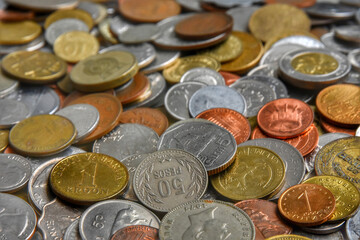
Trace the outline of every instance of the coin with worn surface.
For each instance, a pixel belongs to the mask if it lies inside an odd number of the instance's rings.
[[[0,129],[9,129],[17,123],[21,121],[30,116],[30,112],[28,108],[25,103],[18,101],[10,99],[0,99],[0,110],[1,114],[0,119]]]
[[[140,225],[136,226],[129,226],[121,229],[116,232],[111,238],[111,240],[129,240],[133,239],[142,240],[157,240],[159,239],[158,234],[158,229],[156,228],[151,227],[147,226]]]
[[[360,72],[360,49],[356,49],[349,52],[348,57],[348,59],[352,66],[352,68],[358,72]]]
[[[334,32],[330,32],[325,34],[321,37],[321,40],[327,48],[332,49],[330,50],[341,52],[347,54],[353,50],[360,48],[360,43],[356,42],[350,42],[346,41],[336,38],[336,37]]]
[[[149,226],[155,228],[159,228],[160,222],[156,215],[141,205],[127,200],[110,200],[97,203],[91,206],[82,214],[79,225],[79,229],[82,239],[87,240],[109,239],[117,231],[128,226],[139,225]]]
[[[259,9],[259,7],[257,6],[246,6],[248,7],[242,6],[244,7],[240,7],[232,8],[226,11],[227,14],[233,17],[233,31],[236,31],[247,32],[248,28],[248,22],[251,16],[255,11]]]
[[[8,139],[9,131],[7,130],[0,130],[0,152],[4,151],[4,150],[8,145]]]
[[[0,44],[9,45],[25,44],[30,42],[39,36],[42,32],[41,26],[35,22],[31,21],[6,22],[1,21],[0,24]]]
[[[125,44],[137,44],[146,42],[154,40],[158,37],[160,33],[160,29],[157,25],[153,24],[142,24],[131,27],[130,27],[117,36],[121,42]]]
[[[360,221],[360,211],[358,211],[355,216],[354,216],[346,221],[346,236],[347,236],[349,240],[358,240],[360,236],[360,231],[359,227]]]
[[[348,128],[340,127],[333,124],[327,121],[324,118],[320,117],[320,120],[319,118],[321,128],[326,132],[331,133],[335,133],[337,132],[342,133],[346,133],[350,135],[355,136],[356,128],[357,127]]]
[[[218,72],[222,75],[225,81],[225,85],[229,86],[237,80],[240,79],[240,76],[236,74],[222,71]]]
[[[5,1],[11,5],[13,5],[22,8],[39,11],[41,12],[44,11],[53,11],[59,9],[75,8],[78,4],[78,0],[50,0],[37,0],[33,1],[13,0],[7,0]]]
[[[141,72],[139,72],[134,75],[132,82],[127,86],[125,88],[115,89],[116,93],[116,96],[122,104],[126,104],[134,102],[139,101],[143,98],[143,95],[147,93],[150,89],[150,82],[148,78]]]
[[[76,219],[67,227],[64,233],[63,240],[82,240],[79,231],[79,219]]]
[[[78,19],[74,18],[64,18],[66,19],[61,19],[51,24],[46,30],[45,34],[45,38],[48,44],[53,45],[55,41],[58,37],[64,33],[72,31],[81,31],[88,32],[89,30],[88,26],[82,21]]]
[[[196,67],[187,71],[181,76],[180,81],[181,82],[199,82],[203,83],[207,85],[225,85],[225,81],[221,74],[219,73],[215,70],[210,68],[204,67]]]
[[[272,63],[268,64],[260,65],[256,67],[255,67],[247,73],[247,76],[251,76],[255,75],[260,76],[267,76],[277,78],[278,76],[278,64],[276,63]]]
[[[288,97],[288,93],[286,85],[283,82],[277,78],[269,76],[264,76],[255,74],[249,76],[249,73],[248,76],[243,77],[239,80],[241,81],[244,80],[257,81],[263,83],[267,85],[275,92],[276,98],[276,99],[281,98],[286,98]]]
[[[309,238],[299,235],[291,234],[288,234],[284,235],[275,236],[265,239],[268,240],[309,240],[313,238]]]
[[[203,239],[223,239],[232,240],[239,239],[240,235],[242,240],[255,240],[255,227],[248,215],[241,209],[231,204],[225,202],[213,200],[200,200],[191,202],[178,206],[165,215],[159,230],[159,234],[160,240],[164,240],[170,237],[175,240],[186,239],[194,239],[195,236],[203,237]]]
[[[141,69],[142,72],[146,74],[162,70],[167,67],[171,65],[179,58],[180,54],[180,52],[176,51],[163,50],[156,48],[155,49],[155,59],[147,66]]]
[[[348,26],[344,25],[346,26],[339,26],[335,28],[335,35],[336,37],[346,41],[355,42],[360,42],[360,26],[356,25],[352,25]]]
[[[0,206],[1,210],[0,223],[1,229],[0,236],[5,239],[10,239],[29,240],[32,236],[35,231],[37,219],[36,215],[34,211],[29,204],[20,198],[9,194],[4,193],[0,193]]]
[[[84,22],[88,27],[90,31],[93,28],[94,24],[94,23],[90,14],[87,12],[83,10],[79,9],[65,9],[63,10],[59,10],[54,12],[47,17],[44,24],[44,28],[46,29],[53,23],[61,19],[70,18],[75,18],[80,20]]]
[[[306,13],[310,15],[311,16],[324,18],[328,18],[345,19],[350,18],[354,16],[356,11],[356,8],[349,6],[341,4],[329,2],[317,2],[316,4],[312,6],[305,9]]]

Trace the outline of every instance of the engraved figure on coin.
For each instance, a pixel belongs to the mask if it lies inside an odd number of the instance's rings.
[[[114,58],[102,58],[98,60],[91,60],[87,62],[86,62],[84,70],[83,70],[85,74],[90,75],[98,75],[100,78],[105,79],[109,77],[115,72],[121,69],[122,65]]]
[[[95,184],[97,168],[97,163],[95,163],[94,167],[90,168],[91,169],[89,172],[88,168],[81,170],[81,181],[78,185],[79,187],[83,187],[82,186],[95,188],[98,186]]]
[[[14,212],[8,212],[5,208],[0,206],[0,234],[1,234],[5,236],[10,238],[8,239],[16,239],[10,237],[14,237],[14,234],[19,234],[15,237],[20,237],[26,230],[26,228],[29,224],[29,219],[28,212],[23,213],[18,208],[14,209]]]
[[[277,131],[282,132],[287,132],[290,130],[295,132],[296,131],[300,128],[302,127],[302,117],[303,117],[301,108],[300,108],[296,105],[291,106],[291,105],[286,104],[285,106],[280,106],[274,105],[274,111],[271,115],[271,121],[269,125],[269,126]]]

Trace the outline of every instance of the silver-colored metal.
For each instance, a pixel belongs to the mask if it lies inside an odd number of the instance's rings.
[[[87,32],[89,31],[89,27],[82,21],[78,19],[74,18],[64,18],[66,19],[61,19],[55,22],[54,22],[46,29],[45,34],[45,38],[48,44],[53,45],[55,41],[61,34],[72,31],[83,31]]]
[[[204,83],[198,82],[185,82],[176,84],[170,88],[167,92],[165,96],[165,107],[168,113],[174,118],[179,120],[183,120],[191,118],[188,108],[189,108],[189,101],[192,95],[198,90],[206,86]]]
[[[258,75],[259,76],[267,76],[271,77],[278,78],[278,63],[273,63],[269,64],[266,64],[258,66],[252,69],[247,75],[248,76]]]
[[[98,125],[100,116],[99,111],[94,106],[87,104],[74,104],[76,105],[71,105],[59,110],[56,114],[67,118],[73,123],[77,131],[77,135],[74,141],[75,143],[83,139],[93,132]]]
[[[276,95],[276,99],[282,98],[286,98],[288,97],[288,93],[286,85],[280,80],[274,77],[266,76],[262,76],[258,75],[254,74],[256,75],[246,76],[241,78],[237,81],[242,80],[248,80],[261,82],[267,85],[274,91]]]
[[[160,50],[162,49],[155,48],[156,52],[155,60],[154,60],[147,66],[141,69],[142,72],[146,74],[147,74],[162,70],[176,61],[180,56],[180,52],[178,51]]]
[[[31,9],[29,10],[49,11],[54,11],[60,9],[65,9],[77,7],[79,0],[34,0],[30,1],[18,0],[5,0],[8,4],[16,6],[22,8]]]
[[[355,17],[355,18],[358,24],[360,24],[360,9],[356,12]]]
[[[330,234],[341,230],[345,224],[345,221],[341,221],[339,222],[327,222],[322,224],[318,226],[310,227],[301,227],[302,230],[309,233],[318,234]]]
[[[0,192],[14,192],[22,188],[26,185],[29,180],[31,176],[32,170],[29,160],[19,155],[13,154],[0,154]]]
[[[221,74],[214,70],[209,68],[203,67],[198,67],[189,70],[183,74],[181,78],[180,77],[180,82],[199,82],[203,83],[207,85],[220,85],[225,86],[225,80],[223,76]]]
[[[57,239],[63,239],[64,232],[68,228],[71,223],[80,218],[81,214],[82,214],[82,210],[69,205],[63,202],[60,199],[56,198],[44,206],[42,214],[38,222],[38,227],[42,233],[44,240]]]
[[[13,92],[18,88],[19,84],[19,83],[17,80],[13,79],[6,75],[2,73],[2,71],[0,68],[0,98],[2,98],[9,94]],[[1,61],[0,63],[1,65]]]
[[[316,154],[320,151],[321,147],[322,146],[317,145],[312,152],[307,155],[304,157],[305,163],[305,165],[307,172],[311,172],[314,171],[314,167]]]
[[[222,201],[231,202],[231,201],[232,200],[228,199],[220,194],[213,188],[212,184],[208,184],[208,186],[204,194],[201,198],[201,199],[210,200],[218,200]]]
[[[124,51],[132,53],[135,57],[138,63],[140,69],[147,66],[152,62],[154,61],[156,57],[156,53],[155,49],[152,44],[147,43],[143,43],[141,44],[133,44],[129,45],[119,44],[113,45],[109,47],[103,49],[98,53],[103,53],[111,51]]]
[[[194,93],[191,97],[189,101],[189,111],[191,116],[195,117],[202,112],[209,109],[214,108],[228,108],[237,111],[242,114],[246,115],[247,104],[244,96],[234,89],[227,86],[205,86]]]
[[[360,26],[358,25],[343,25],[345,26],[341,26],[335,27],[335,36],[340,39],[347,41],[360,43]]]
[[[31,116],[43,114],[51,114],[55,113],[60,106],[60,101],[59,97],[54,90],[49,87],[45,86],[27,86],[21,85],[17,90],[10,94],[5,97],[7,99],[14,99],[22,102],[26,104],[30,112]]]
[[[348,54],[350,52],[355,49],[360,48],[360,43],[353,43],[345,41],[342,40],[335,37],[335,33],[334,32],[330,32],[321,36],[321,40],[326,46],[328,48],[334,51],[337,51]]]
[[[340,3],[347,5],[353,6],[356,7],[360,7],[360,1],[358,0],[340,0]]]
[[[222,239],[223,240],[255,240],[255,228],[253,223],[249,216],[242,210],[232,204],[220,201],[212,201],[200,200],[181,205],[175,208],[164,216],[159,231],[160,240],[166,240],[170,235],[172,240],[184,240],[197,239],[193,236],[198,236],[199,239],[216,240]]]
[[[35,231],[36,225],[36,215],[34,211],[29,204],[20,198],[9,194],[4,193],[0,193],[0,238],[6,240],[26,240],[30,239]]]
[[[282,56],[287,53],[291,51],[302,49],[305,47],[297,44],[290,43],[292,44],[284,44],[276,46],[271,48],[267,51],[266,52],[261,59],[259,64],[262,65],[267,64],[274,63],[278,64],[279,61]]]
[[[43,238],[40,232],[38,230],[36,231],[35,232],[32,238],[30,239],[33,240],[43,240]]]
[[[160,221],[156,215],[141,205],[127,200],[107,200],[95,204],[91,206],[82,214],[79,225],[80,234],[83,240],[98,240],[102,239],[107,240],[118,230],[131,225],[144,225],[159,228]]]
[[[160,29],[157,25],[153,24],[140,24],[129,28],[117,36],[122,43],[129,44],[137,44],[151,41],[156,39],[160,34]]]
[[[203,2],[216,5],[217,6],[223,8],[232,8],[241,6],[248,7],[246,6],[250,6],[255,2],[252,0],[203,0]]]
[[[233,20],[233,31],[238,31],[247,32],[248,30],[248,23],[251,16],[255,11],[259,9],[259,7],[255,6],[251,6],[247,7],[241,7],[233,8],[229,9],[226,13],[231,16],[232,16]]]
[[[79,6],[78,4],[77,8],[83,10],[87,12],[91,15],[92,19],[95,20],[99,18],[100,16],[100,11],[98,5],[98,4],[91,2],[84,1],[80,1]]]
[[[209,121],[202,119],[191,119],[176,124],[167,129],[161,136],[158,145],[158,150],[173,149],[179,149],[184,150],[194,155],[202,161],[207,171],[211,173],[225,169],[233,159],[235,155],[237,147],[236,142],[232,134],[223,128]]]
[[[30,112],[29,109],[25,103],[11,99],[0,99],[0,129],[9,129],[17,123],[21,121],[30,116]]]
[[[346,56],[342,54],[335,51],[330,51],[326,49],[303,49],[290,52],[282,56],[279,63],[280,71],[282,78],[288,82],[292,85],[300,88],[312,90],[317,89],[321,89],[325,87],[344,80],[351,69],[351,66]],[[297,56],[305,54],[310,54],[313,53],[317,53],[324,54],[330,56],[336,60],[338,65],[337,69],[330,73],[326,74],[308,74],[302,73],[298,71],[292,67],[292,62]],[[313,68],[315,69],[316,65],[314,64]]]
[[[202,162],[193,155],[185,151],[176,149],[168,149],[150,154],[139,164],[134,174],[133,183],[134,191],[137,197],[143,205],[157,212],[167,212],[181,204],[192,201],[199,200],[202,196],[207,188],[208,182],[208,174]]]
[[[344,82],[344,83],[348,83],[358,85],[360,86],[360,71],[355,71],[353,68],[349,73],[347,77]]]
[[[82,240],[81,235],[80,237],[79,226],[79,219],[73,221],[66,230],[64,234],[63,240]]]
[[[293,98],[298,99],[307,103],[308,103],[317,96],[317,92],[303,89],[298,88],[288,84],[286,84],[286,85],[288,92],[289,98]]]
[[[294,229],[292,233],[293,234],[302,236],[307,237],[313,240],[344,240],[344,238],[341,232],[339,231],[330,234],[322,235],[308,233],[298,229]]]
[[[355,215],[346,221],[346,228],[345,226],[346,231],[346,235],[348,239],[349,240],[358,240],[360,237],[360,211],[358,211]]]
[[[176,0],[177,4],[178,3],[184,8],[191,11],[198,12],[202,12],[203,10],[200,3],[201,3],[201,0]]]
[[[111,32],[117,36],[118,36],[125,31],[130,28],[135,26],[136,25],[132,23],[123,18],[119,15],[116,15],[115,17],[109,19],[110,27]]]
[[[348,59],[351,64],[353,69],[359,72],[360,72],[360,48],[353,50],[348,54]]]
[[[115,158],[121,161],[125,158],[130,156],[134,154],[143,154],[155,152],[157,148],[159,137],[155,131],[150,128],[139,124],[129,123],[127,124],[121,124],[116,127],[109,133],[101,138],[96,140],[93,146],[93,152],[106,154]]]
[[[321,148],[327,144],[331,142],[342,138],[351,137],[351,135],[346,133],[326,133],[319,136],[319,139],[318,146]]]
[[[273,151],[280,156],[280,157],[284,162],[286,169],[284,184],[280,191],[276,195],[271,198],[272,201],[278,199],[283,192],[290,187],[300,183],[303,179],[306,171],[303,157],[298,150],[291,145],[283,141],[271,138],[265,138],[259,139],[249,140],[245,142],[238,145],[238,147],[243,146],[258,146],[263,147],[269,149]]]
[[[360,138],[360,126],[359,126],[356,131],[356,132],[355,136],[359,136]]]
[[[354,16],[357,9],[353,7],[348,6],[336,3],[324,2],[319,2],[314,5],[305,9],[306,12],[311,16],[325,18],[329,18],[344,19],[351,18]]]
[[[293,44],[294,44],[305,47],[306,48],[316,48],[320,49],[325,48],[325,45],[323,43],[316,39],[308,36],[298,35],[293,35],[295,36],[291,36],[283,38],[274,43],[270,49],[275,48],[286,45]]]
[[[276,99],[276,94],[274,90],[268,85],[259,81],[247,80],[243,80],[241,79],[230,85],[230,87],[234,89],[244,97],[246,101],[246,110],[244,115],[247,117],[252,117],[256,116],[259,110],[267,103],[271,101]]]
[[[45,39],[43,35],[41,35],[32,41],[26,44],[16,45],[0,45],[0,58],[2,54],[8,54],[17,51],[33,51],[37,50],[41,48],[45,45]]]

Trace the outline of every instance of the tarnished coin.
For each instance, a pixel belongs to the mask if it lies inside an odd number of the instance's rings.
[[[359,72],[360,72],[360,49],[356,49],[348,53],[348,59],[350,63],[351,64],[353,69]]]
[[[321,40],[325,45],[328,48],[334,51],[342,52],[343,53],[347,54],[353,50],[360,48],[360,43],[356,42],[350,42],[339,39],[335,37],[335,33],[334,32],[330,32],[325,34],[321,37]]]
[[[0,45],[0,54],[9,54],[13,52],[20,51],[33,51],[38,50],[43,47],[44,47],[45,43],[45,39],[44,36],[40,35],[39,37],[30,42],[25,44],[15,45]]]
[[[68,226],[64,234],[63,239],[64,240],[82,240],[79,231],[79,219],[76,219]]]
[[[156,228],[159,228],[160,222],[156,215],[141,205],[127,200],[109,200],[107,201],[103,201],[95,204],[90,207],[82,214],[79,225],[79,229],[82,239],[87,240],[109,239],[116,232],[121,229],[129,226],[140,225],[148,226]]]
[[[160,29],[157,25],[153,24],[141,24],[133,27],[129,27],[129,28],[118,35],[119,41],[125,44],[137,44],[147,42],[153,40],[154,40],[158,37],[160,33]]]
[[[21,121],[30,116],[30,112],[28,108],[25,103],[18,101],[10,99],[0,99],[0,110],[1,114],[0,119],[0,129],[9,129],[17,123]]]
[[[268,76],[257,75],[257,73],[256,73],[253,75],[248,74],[248,76],[243,77],[239,80],[241,81],[245,80],[256,81],[263,83],[267,85],[275,92],[276,98],[276,99],[281,98],[286,98],[288,97],[288,93],[286,85],[280,80],[279,79],[274,77]]]
[[[146,74],[147,74],[162,70],[167,67],[174,63],[179,57],[180,56],[180,52],[178,51],[160,50],[162,49],[155,48],[155,54],[156,56],[154,60],[147,66],[141,69],[142,72]]]
[[[223,239],[232,240],[239,239],[239,233],[241,233],[241,239],[246,240],[255,240],[255,227],[248,215],[242,210],[234,205],[219,201],[207,200],[200,200],[198,201],[190,202],[177,207],[164,216],[159,231],[160,240],[164,240],[171,236],[173,240],[194,239],[196,235],[205,239]]]
[[[7,45],[12,45],[25,44],[30,42],[36,38],[40,35],[42,31],[41,26],[37,23],[33,21],[29,21],[28,20],[24,21],[8,22],[1,21],[0,24],[0,44]]]
[[[355,216],[354,216],[346,221],[346,236],[347,236],[349,240],[358,240],[360,236],[360,231],[359,227],[360,223],[360,211],[358,211]]]
[[[111,240],[130,240],[135,238],[138,240],[157,240],[159,239],[158,234],[158,229],[152,227],[139,225],[137,226],[129,226],[121,229],[116,232],[111,238]]]
[[[142,204],[149,208],[158,212],[167,212],[179,205],[190,201],[199,200],[206,190],[208,183],[208,177],[206,169],[200,160],[193,155],[182,150],[172,149],[168,149],[150,154],[141,162],[134,173],[133,184],[134,192]]]
[[[317,2],[316,4],[312,6],[305,9],[306,12],[311,16],[324,18],[328,18],[345,19],[350,18],[354,16],[356,11],[356,8],[349,6],[348,6],[341,4],[329,2]]]
[[[8,139],[9,131],[7,130],[0,130],[0,152],[4,151],[4,150],[8,145]]]
[[[74,18],[64,18],[66,19],[61,19],[51,24],[46,30],[45,34],[45,38],[48,44],[53,45],[55,41],[61,34],[72,31],[81,31],[88,32],[89,30],[88,26],[82,21],[78,19]]]
[[[53,11],[59,9],[64,9],[73,8],[77,6],[78,4],[78,0],[59,0],[37,0],[33,1],[13,0],[6,0],[6,2],[12,5],[22,8],[31,9],[29,10],[46,11]]]
[[[360,26],[356,25],[352,25],[348,26],[344,25],[346,26],[340,26],[335,28],[335,35],[336,37],[346,41],[355,42],[360,42]]]
[[[1,229],[0,236],[4,239],[10,239],[29,240],[32,236],[35,231],[37,219],[36,215],[34,211],[29,204],[20,198],[9,194],[0,193],[0,210],[1,208],[0,217],[0,223]]]
[[[193,68],[187,71],[181,76],[180,80],[181,84],[183,82],[199,82],[203,83],[207,85],[220,85],[224,86],[225,85],[225,81],[222,75],[216,71],[210,68],[204,67],[200,67],[196,68]]]

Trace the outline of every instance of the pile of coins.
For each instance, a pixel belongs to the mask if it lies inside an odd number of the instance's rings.
[[[191,240],[254,240],[359,239],[360,170],[360,2],[355,0],[342,0],[338,2],[295,1],[215,0],[0,0],[0,239],[124,240],[128,239]]]

